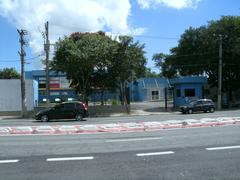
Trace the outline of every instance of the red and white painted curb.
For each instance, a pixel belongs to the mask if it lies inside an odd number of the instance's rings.
[[[49,126],[51,125],[35,126],[27,126],[5,127],[0,127],[0,136],[11,135],[22,135],[45,134],[49,135],[54,134],[78,134],[89,133],[114,132],[137,132],[150,131],[168,129],[184,128],[201,127],[221,126],[224,125],[240,124],[240,117],[219,117],[217,118],[205,118],[199,119],[171,120],[159,122],[156,121],[152,122],[134,122],[122,123],[100,124],[74,125],[55,125]]]

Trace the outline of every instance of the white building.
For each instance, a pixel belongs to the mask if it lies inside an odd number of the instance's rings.
[[[21,83],[20,79],[0,79],[0,112],[20,112],[22,108],[21,101]],[[33,111],[35,106],[36,104],[37,106],[37,99],[38,95],[37,82],[32,80],[26,80],[26,86],[25,84],[26,90],[26,100],[27,110],[29,111]]]

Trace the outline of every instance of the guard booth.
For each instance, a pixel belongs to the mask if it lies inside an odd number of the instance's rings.
[[[180,106],[188,104],[190,101],[198,99],[204,98],[204,86],[207,82],[207,77],[201,76],[189,76],[185,77],[181,77],[172,79],[170,79],[170,83],[173,88],[173,100],[174,108],[178,108]]]

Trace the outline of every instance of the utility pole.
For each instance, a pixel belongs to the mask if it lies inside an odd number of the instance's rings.
[[[27,31],[22,29],[20,31],[18,28],[17,32],[18,31],[20,37],[19,41],[21,46],[21,52],[18,52],[21,58],[21,104],[22,108],[21,115],[23,118],[27,116],[26,97],[25,88],[25,58],[26,54],[24,49],[24,45],[26,45],[26,43],[24,39],[24,35],[28,34],[27,33]]]
[[[45,59],[46,67],[46,106],[49,107],[49,56],[50,46],[49,35],[48,20],[45,24],[45,39],[44,48],[46,55],[46,61]]]
[[[222,106],[222,41],[223,37],[221,34],[217,36],[219,36],[219,60],[218,75],[218,101],[217,106],[218,110],[221,110]]]

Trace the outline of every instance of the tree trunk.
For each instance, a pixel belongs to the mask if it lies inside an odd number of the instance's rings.
[[[123,89],[123,85],[121,81],[120,83],[120,89],[119,87],[120,93],[120,99],[122,107],[124,104],[124,97],[123,92],[124,94]]]
[[[229,93],[228,92],[229,96],[228,99],[229,97],[228,101],[229,99],[229,107],[232,107],[233,103],[233,100],[232,93],[233,95],[232,90],[230,87],[228,91]]]
[[[87,105],[88,105],[88,96],[86,91],[85,90],[82,92],[83,102],[84,103]]]
[[[101,106],[105,105],[104,104],[104,99],[103,98],[104,94],[104,90],[101,90]]]
[[[124,103],[127,113],[130,114],[130,109],[127,101],[126,92],[126,86],[124,82],[123,89],[123,95]]]

